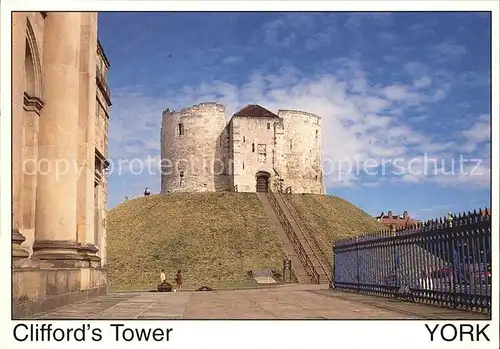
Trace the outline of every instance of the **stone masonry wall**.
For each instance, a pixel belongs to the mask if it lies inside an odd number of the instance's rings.
[[[161,135],[162,171],[162,193],[181,191],[192,192],[214,191],[227,189],[227,177],[224,170],[224,164],[228,156],[227,145],[227,137],[224,131],[226,123],[224,115],[225,109],[223,105],[215,103],[202,103],[183,109],[179,112],[165,110],[163,114]]]
[[[233,117],[232,120],[233,137],[231,141],[233,142],[233,152],[231,158],[233,162],[234,174],[234,185],[238,185],[238,191],[245,192],[255,192],[256,188],[256,172],[263,171],[268,173],[272,179],[275,174],[273,167],[275,147],[274,140],[275,124],[281,121],[277,118],[268,118],[260,117],[256,118],[244,117]]]
[[[309,193],[322,194],[325,192],[324,188],[321,161],[321,120],[319,116],[306,112],[294,110],[279,110],[278,115],[284,119],[284,132],[286,136],[282,139],[285,142],[284,149],[286,161],[286,168],[284,176],[284,187],[291,186],[294,193]]]
[[[206,191],[233,190],[237,185],[237,190],[243,192],[256,192],[256,174],[260,171],[267,172],[270,176],[270,188],[275,191],[280,184],[283,190],[290,185],[294,193],[307,193],[324,194],[325,190],[321,162],[321,118],[315,114],[294,110],[279,110],[277,117],[251,116],[235,116],[225,125],[224,106],[216,103],[203,103],[183,109],[179,112],[166,110],[163,114],[161,137],[161,155],[164,167],[160,192],[179,191],[195,192]],[[179,135],[179,124],[183,125],[183,135]],[[180,171],[184,171],[184,176],[180,178]],[[210,165],[203,165],[204,161]]]

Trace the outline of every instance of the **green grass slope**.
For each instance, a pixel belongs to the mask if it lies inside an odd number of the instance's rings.
[[[333,196],[308,194],[286,194],[285,197],[295,208],[300,218],[306,225],[314,236],[322,252],[331,260],[333,241],[353,237],[362,233],[377,231],[385,228],[381,223],[357,207],[345,200],[341,198]]]
[[[206,285],[214,288],[253,285],[254,281],[246,274],[249,270],[259,268],[270,268],[280,273],[282,266],[282,245],[269,220],[257,196],[251,193],[226,193],[222,196],[218,193],[174,193],[166,195],[155,195],[127,201],[108,211],[107,247],[109,279],[113,290],[154,289],[159,283],[159,272],[165,268],[168,282],[174,284],[176,270],[183,269],[183,288],[196,288]]]
[[[156,195],[129,200],[108,211],[107,240],[108,271],[112,290],[123,290],[154,289],[158,285],[160,269],[165,269],[168,282],[173,284],[177,269],[183,269],[183,287],[194,289],[205,285],[216,288],[255,286],[255,281],[246,274],[250,269],[271,268],[277,273],[282,273],[282,245],[256,194],[252,193],[227,193],[173,193],[166,195]],[[347,201],[333,196],[301,194],[286,195],[296,208],[301,219],[307,223],[326,256],[331,256],[332,241],[355,235],[362,232],[382,229],[381,224]]]

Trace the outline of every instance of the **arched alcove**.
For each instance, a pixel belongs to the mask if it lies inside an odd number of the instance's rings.
[[[41,70],[41,66],[38,47],[33,29],[29,19],[27,20],[25,43],[24,72],[25,70],[24,89],[24,111],[22,123],[23,127],[22,132],[22,158],[23,174],[21,195],[22,209],[22,227],[28,240],[33,240],[32,231],[34,229],[36,198],[37,176],[36,166],[38,158],[38,139],[39,119],[43,105],[41,97],[42,93]]]
[[[42,77],[40,56],[35,34],[33,28],[29,19],[27,19],[26,43],[25,56],[25,68],[26,72],[25,83],[25,91],[29,97],[35,98],[41,101],[42,99]]]
[[[29,42],[26,38],[25,59],[25,93],[32,97],[36,97],[36,92],[35,73],[32,54],[31,53],[31,49],[29,45]]]

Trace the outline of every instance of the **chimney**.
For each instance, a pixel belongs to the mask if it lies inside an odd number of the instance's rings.
[[[392,211],[388,211],[388,219],[392,219]]]
[[[409,218],[408,212],[406,209],[403,214],[403,218],[404,220],[408,220]]]

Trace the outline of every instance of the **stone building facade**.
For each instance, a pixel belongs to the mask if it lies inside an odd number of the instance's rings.
[[[107,127],[111,103],[109,90],[106,79],[109,63],[97,39],[97,12],[14,12],[12,18],[12,171],[13,184],[12,195],[13,316],[20,318],[88,297],[106,293],[105,217],[107,184],[105,169],[107,165]]]
[[[177,112],[168,109],[163,112],[161,135],[162,179],[161,193],[181,191],[188,192],[217,191],[238,191],[245,192],[290,190],[296,193],[310,193],[321,194],[325,192],[321,162],[321,120],[319,116],[306,112],[294,110],[279,110],[276,114],[258,105],[248,105],[236,113],[226,123],[224,106],[217,103],[201,103]]]

